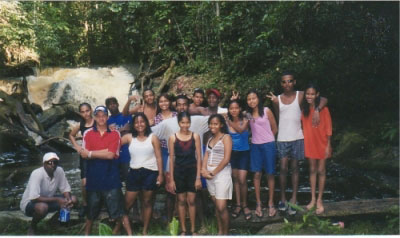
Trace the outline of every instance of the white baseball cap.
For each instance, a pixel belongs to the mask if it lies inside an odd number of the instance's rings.
[[[46,153],[43,157],[43,163],[44,163],[52,159],[55,159],[60,160],[56,153],[52,152],[50,152]]]

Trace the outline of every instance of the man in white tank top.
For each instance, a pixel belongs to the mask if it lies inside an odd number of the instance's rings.
[[[278,155],[280,159],[280,179],[281,199],[278,205],[278,209],[285,212],[288,208],[286,196],[285,192],[286,188],[288,168],[288,162],[291,160],[290,164],[292,176],[291,175],[293,193],[290,201],[293,205],[297,203],[297,196],[299,177],[298,161],[304,159],[304,139],[301,124],[301,110],[300,106],[304,96],[304,91],[295,91],[294,87],[296,83],[293,73],[289,72],[284,72],[281,79],[281,85],[284,92],[277,97],[271,93],[267,97],[272,100],[275,113],[279,125],[278,132],[277,145]],[[313,115],[313,123],[316,127],[319,123],[319,110],[323,108],[327,103],[327,99],[321,97],[320,105]],[[292,215],[296,214],[296,211],[290,207],[288,213]]]

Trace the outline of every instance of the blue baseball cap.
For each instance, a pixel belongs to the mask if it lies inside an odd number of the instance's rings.
[[[100,111],[101,111],[108,116],[108,109],[104,106],[97,106],[94,111],[94,115],[98,114],[96,113]]]

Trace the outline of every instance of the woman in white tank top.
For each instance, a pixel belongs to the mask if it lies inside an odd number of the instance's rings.
[[[218,221],[218,235],[227,235],[229,227],[229,214],[227,208],[227,199],[232,200],[232,195],[233,185],[231,176],[232,172],[231,170],[230,161],[232,146],[232,140],[228,132],[228,129],[224,117],[219,114],[210,115],[208,122],[210,130],[213,135],[209,140],[207,144],[207,148],[202,165],[202,176],[207,179],[207,188],[215,205],[217,219]]]
[[[163,177],[161,151],[160,142],[158,138],[151,133],[149,122],[144,113],[136,113],[133,118],[132,133],[124,135],[121,139],[121,144],[129,144],[129,151],[131,156],[130,169],[127,180],[125,198],[125,207],[128,212],[138,196],[139,192],[142,192],[143,198],[143,208],[142,210],[144,227],[143,228],[143,235],[147,234],[148,227],[152,213],[152,205],[154,191],[163,181]]]

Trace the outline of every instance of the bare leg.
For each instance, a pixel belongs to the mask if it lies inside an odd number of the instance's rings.
[[[281,201],[285,203],[286,201],[286,193],[285,195],[286,188],[286,184],[288,169],[288,159],[289,158],[285,157],[281,159],[280,164],[280,189]]]
[[[82,204],[83,206],[87,206],[87,200],[86,185],[86,178],[83,178],[81,181],[81,186],[82,200]]]
[[[239,170],[237,169],[232,169],[232,178],[234,187],[235,195],[236,205],[233,212],[232,217],[234,214],[238,214],[241,210],[241,206],[240,208],[241,202],[241,192],[239,180]]]
[[[310,210],[315,206],[316,200],[316,187],[317,171],[316,160],[314,159],[309,159],[310,180],[311,194],[311,200],[309,204],[307,205],[307,209]]]
[[[256,210],[255,212],[257,216],[262,216],[261,200],[260,195],[260,188],[261,172],[255,172],[254,175],[253,181],[255,190],[256,202]]]
[[[324,188],[326,179],[326,159],[320,159],[322,160],[318,160],[318,180],[319,190],[317,202],[317,208],[316,213],[319,214],[323,213],[324,212],[324,208],[322,198],[324,192]]]
[[[191,229],[192,235],[195,231],[195,227],[196,209],[195,203],[196,197],[196,193],[190,192],[188,192],[187,195],[187,202],[189,213],[190,220],[191,224]]]
[[[273,174],[268,174],[267,177],[268,186],[269,190],[269,199],[268,203],[269,211],[268,209],[269,215],[270,217],[275,216],[276,212],[276,210],[274,206],[274,197],[275,183],[275,179]]]
[[[218,233],[218,235],[223,235],[222,230],[220,228],[222,227],[222,223],[221,219],[220,214],[218,211],[217,207],[217,203],[216,203],[217,201],[215,197],[213,196],[211,196],[211,198],[215,206],[215,215],[217,219]]]
[[[297,201],[297,193],[298,189],[299,177],[298,160],[294,159],[292,159],[291,164],[291,169],[292,187],[293,191],[292,194],[291,203],[295,204]]]
[[[90,235],[93,222],[92,220],[86,219],[85,230],[85,234],[86,236]]]
[[[243,208],[243,212],[246,214],[248,214],[251,212],[249,208],[247,206],[247,199],[248,187],[246,179],[247,179],[247,170],[239,170],[239,178],[238,182],[239,182],[240,193],[240,197],[239,201],[241,201],[241,204]]]
[[[216,199],[216,208],[218,215],[219,213],[220,221],[219,226],[219,230],[218,234],[222,235],[226,235],[228,234],[229,226],[229,216],[227,208],[227,200],[225,199]]]
[[[166,202],[167,218],[168,223],[170,223],[172,220],[173,215],[175,206],[176,195],[172,194],[168,192],[167,191]]]
[[[179,193],[178,195],[177,193],[178,203],[178,211],[179,219],[181,227],[181,231],[182,233],[186,233],[186,226],[185,222],[186,214],[186,193]]]
[[[122,224],[128,236],[131,236],[132,234],[132,230],[130,224],[129,217],[126,215],[125,214],[122,218]]]
[[[143,235],[147,235],[148,228],[152,213],[153,205],[153,191],[143,191],[143,205],[142,214],[144,226],[143,229]]]
[[[38,222],[46,216],[48,212],[48,205],[47,203],[39,202],[34,205],[34,211],[32,220],[30,226],[28,230],[28,235],[34,235],[37,229],[37,226]]]

